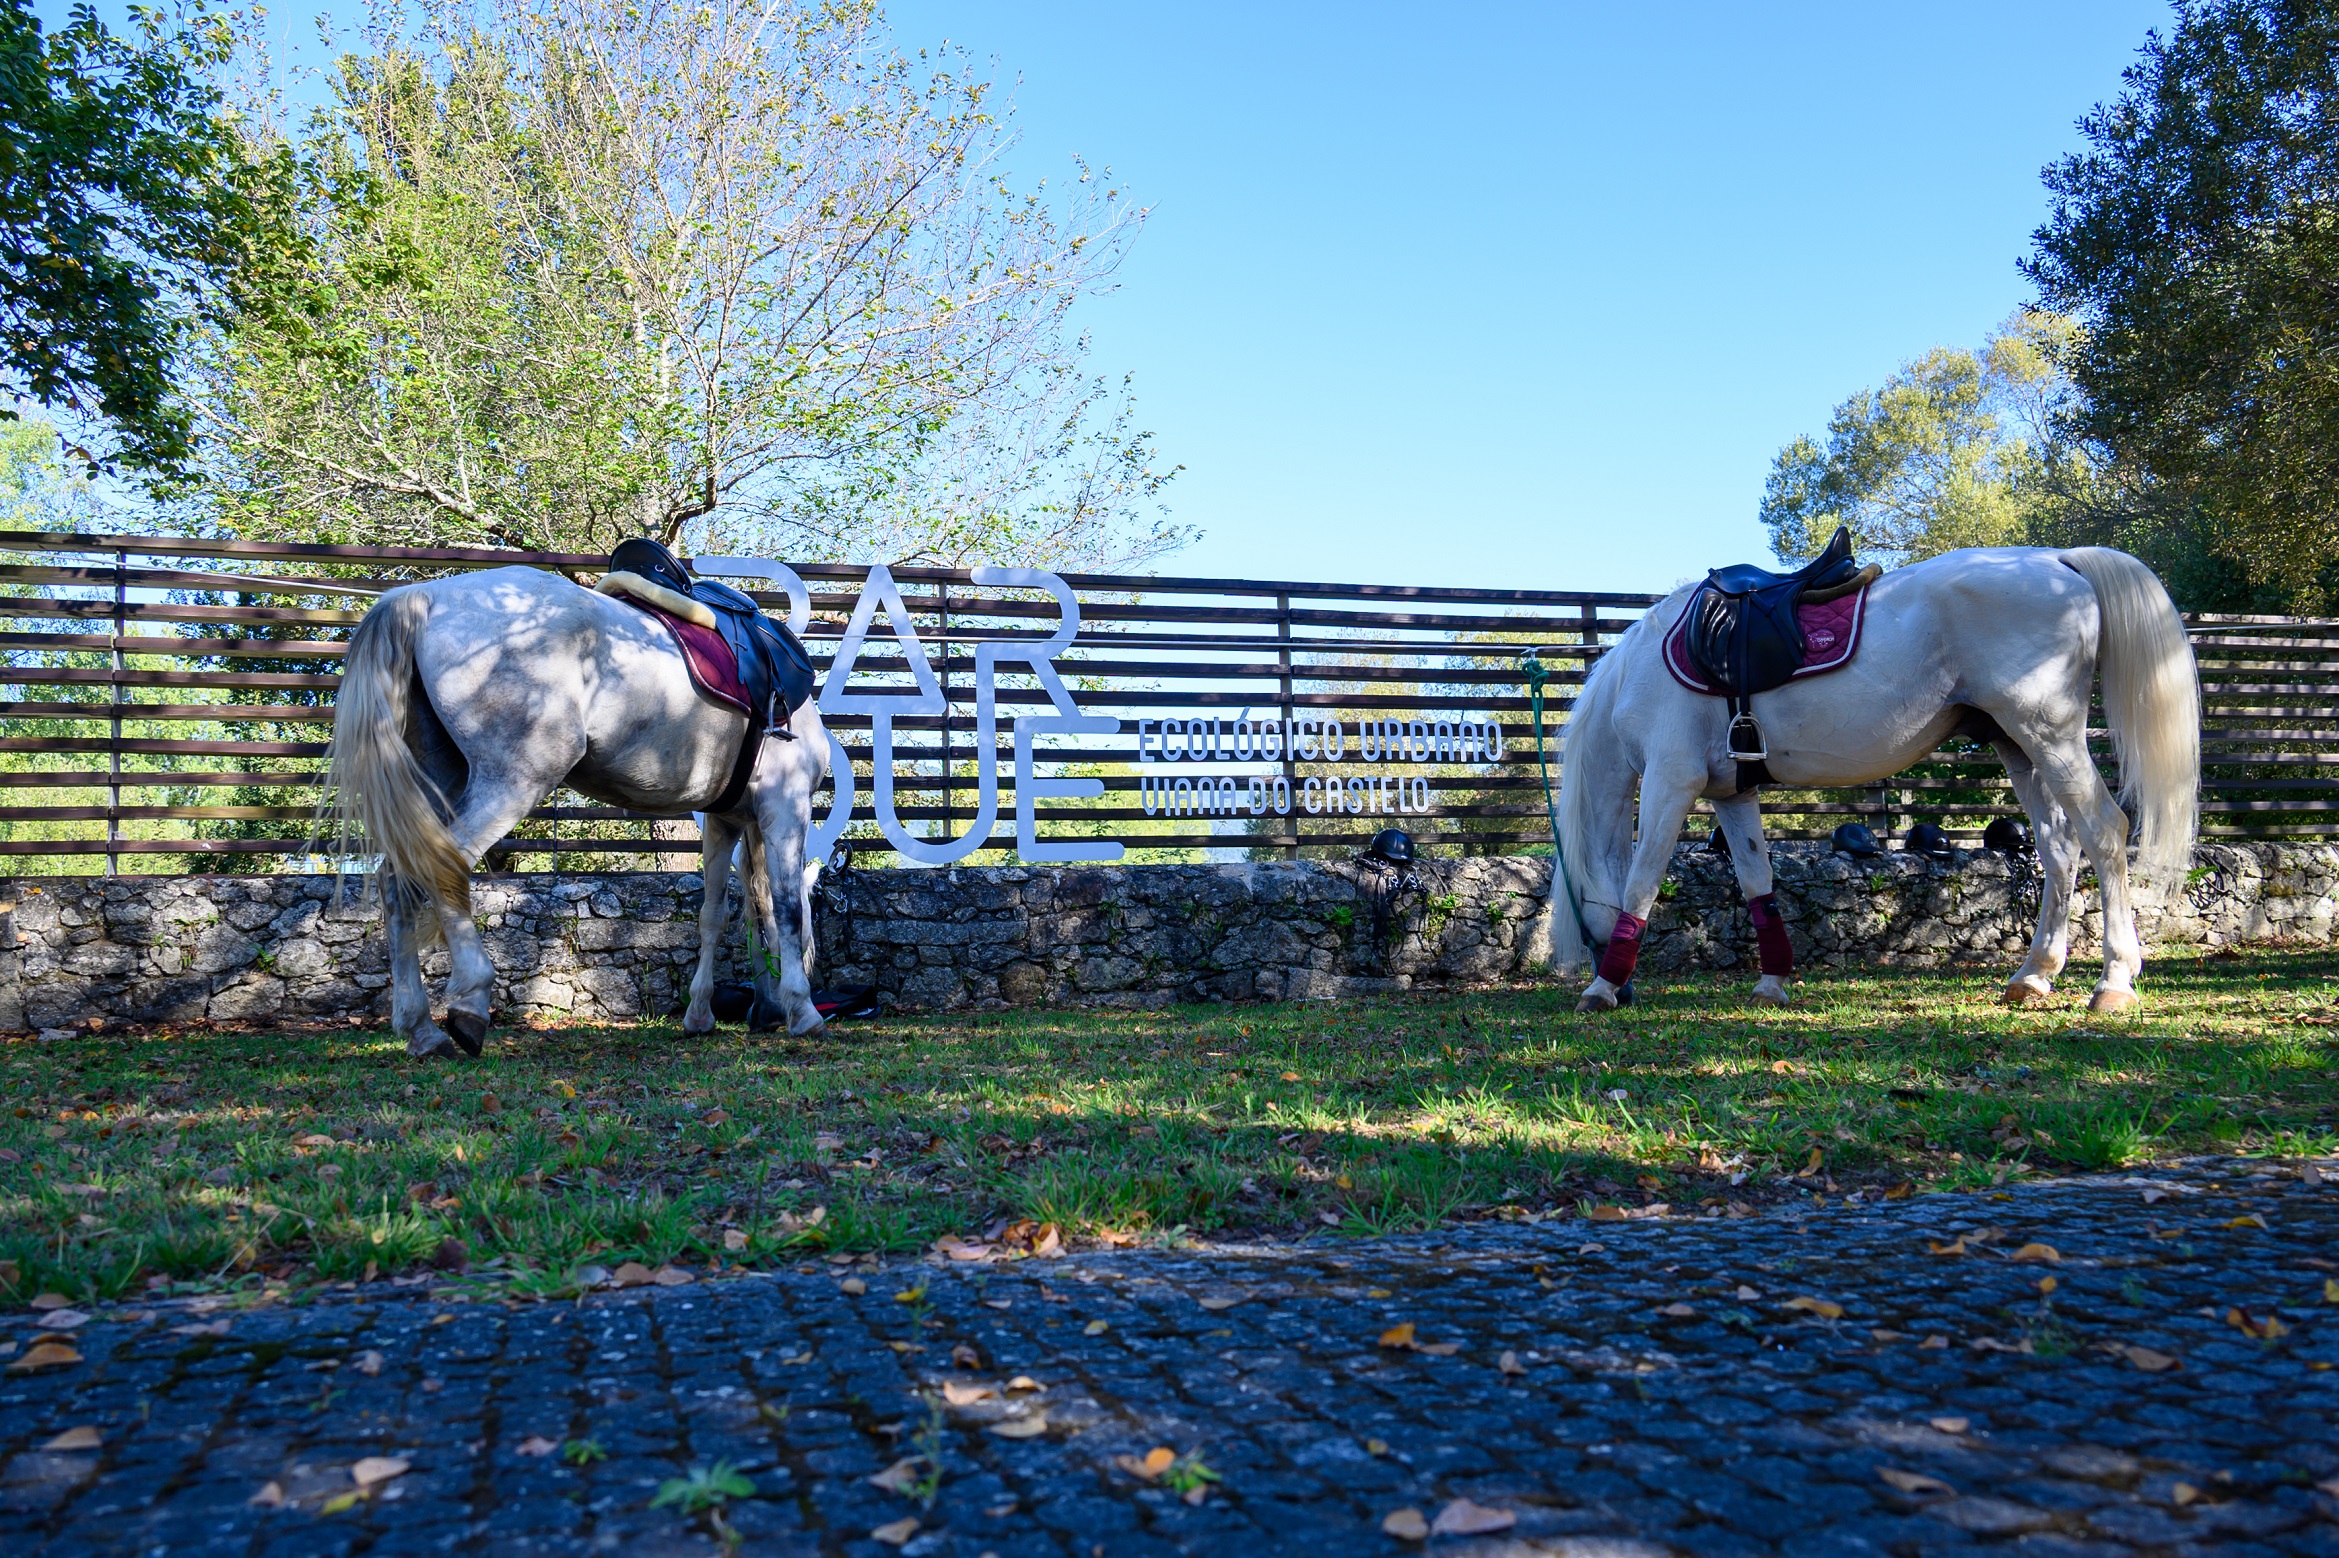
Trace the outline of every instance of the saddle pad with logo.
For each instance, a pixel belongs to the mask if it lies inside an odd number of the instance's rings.
[[[1863,589],[1824,603],[1799,605],[1796,616],[1805,641],[1803,659],[1792,675],[1795,679],[1838,669],[1850,660],[1857,648],[1861,632],[1867,589]],[[1704,680],[1689,653],[1686,641],[1692,610],[1684,610],[1665,641],[1664,659],[1675,680],[1690,691],[1719,697],[1722,691]]]
[[[704,696],[753,718],[753,710],[749,694],[739,675],[734,652],[718,629],[699,625],[630,596],[618,596],[663,623],[677,640],[695,686]]]

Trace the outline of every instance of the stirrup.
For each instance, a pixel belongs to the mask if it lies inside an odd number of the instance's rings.
[[[1735,762],[1758,762],[1767,759],[1767,751],[1761,727],[1750,713],[1736,716],[1730,724],[1727,739],[1727,756]]]

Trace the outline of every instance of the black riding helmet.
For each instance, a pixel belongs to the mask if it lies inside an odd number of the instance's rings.
[[[2019,820],[2009,817],[2001,817],[1992,820],[1984,830],[1983,843],[1985,849],[2015,855],[2031,853],[2034,847],[2029,831]]]
[[[1386,828],[1375,834],[1363,852],[1361,857],[1393,865],[1411,865],[1416,859],[1415,847],[1408,834],[1398,828]]]
[[[1919,823],[1909,831],[1905,841],[1907,849],[1937,860],[1948,860],[1954,855],[1954,846],[1947,832],[1935,823]]]
[[[1832,835],[1831,846],[1834,851],[1860,858],[1874,857],[1883,854],[1882,848],[1869,828],[1862,823],[1852,822],[1839,826]]]

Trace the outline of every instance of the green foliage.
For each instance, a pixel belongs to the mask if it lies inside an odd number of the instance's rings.
[[[740,1473],[728,1461],[718,1461],[711,1467],[693,1468],[686,1478],[668,1479],[662,1484],[650,1507],[656,1509],[675,1507],[689,1517],[720,1509],[728,1501],[754,1497],[756,1489],[752,1480]]]
[[[566,1440],[561,1449],[561,1458],[570,1466],[583,1467],[608,1459],[608,1451],[594,1438]]]
[[[2087,147],[2046,170],[2054,206],[2025,268],[2048,306],[2076,315],[2083,328],[2062,355],[2085,400],[2072,409],[2074,430],[2137,472],[2131,501],[2096,529],[2135,532],[2138,552],[2185,576],[2180,602],[2229,609],[2322,611],[2339,589],[2339,485],[2331,477],[2339,442],[2339,178],[2339,7],[2268,0],[2180,0],[2171,28],[2148,36],[2118,98],[2080,122]]]
[[[494,0],[456,31],[446,18],[368,37],[368,53],[344,59],[330,104],[299,131],[315,259],[303,279],[304,309],[250,317],[218,339],[209,394],[221,434],[210,449],[220,521],[245,535],[598,551],[640,532],[694,549],[948,562],[1010,557],[1051,566],[1137,560],[1184,540],[1146,509],[1165,480],[1121,387],[1088,376],[1065,310],[1109,271],[1141,214],[1081,168],[1069,199],[1012,190],[988,170],[1005,132],[986,83],[952,50],[916,64],[893,50],[870,3],[694,6],[597,0],[552,9]]]
[[[2053,316],[2027,312],[2015,314],[1978,352],[1940,347],[1896,371],[1878,390],[1862,390],[1836,408],[1823,442],[1800,436],[1779,453],[1767,480],[1760,515],[1779,557],[1792,563],[1817,554],[1839,525],[1850,525],[1859,551],[1885,560],[1912,561],[1957,547],[2025,543],[2040,513],[2057,501],[2057,478],[2073,457],[2053,437],[2053,415],[2067,392],[2051,355],[2070,327]]]
[[[292,171],[288,158],[244,141],[210,77],[231,51],[230,30],[221,18],[198,10],[175,20],[133,4],[130,36],[114,34],[87,5],[74,7],[62,29],[46,34],[27,0],[0,4],[0,391],[108,424],[115,455],[150,472],[174,474],[190,455],[194,414],[173,379],[195,327],[244,311],[264,312],[269,288],[300,247],[290,215]]]

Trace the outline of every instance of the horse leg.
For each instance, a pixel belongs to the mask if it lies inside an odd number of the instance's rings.
[[[752,982],[754,993],[748,1025],[750,1032],[773,1032],[785,1027],[786,1009],[782,1003],[777,958],[768,927],[773,915],[771,887],[765,842],[760,827],[750,820],[742,840],[740,870],[746,938],[753,967]]]
[[[1608,1011],[1618,1005],[1618,993],[1631,978],[1640,950],[1641,938],[1690,806],[1706,781],[1702,772],[1677,781],[1646,773],[1641,780],[1638,837],[1621,899],[1616,925],[1601,959],[1598,973],[1579,999],[1578,1013]]]
[[[2039,914],[2029,953],[2009,981],[2002,998],[2007,1005],[2017,1006],[2049,996],[2067,961],[2070,908],[2080,859],[2077,829],[2045,788],[2028,756],[2010,741],[1996,744],[2016,795],[2032,823],[2041,876]]]
[[[384,909],[390,958],[393,1032],[406,1040],[408,1054],[414,1058],[454,1058],[458,1053],[454,1041],[432,1020],[430,997],[420,968],[421,914],[428,912],[427,904],[386,871],[377,881]]]
[[[2125,1011],[2137,1002],[2132,982],[2142,966],[2141,947],[2135,927],[2127,870],[2128,817],[2104,783],[2085,746],[2083,734],[2075,732],[2065,741],[2024,746],[2033,753],[2043,792],[2059,806],[2096,872],[2102,902],[2104,973],[2088,1003],[2091,1010],[2106,1013]]]
[[[712,1032],[716,1025],[711,1003],[723,933],[727,920],[728,894],[733,852],[740,833],[739,823],[708,813],[702,820],[702,875],[704,887],[700,920],[700,947],[683,1022],[684,1034],[695,1035]]]
[[[1717,825],[1729,844],[1731,861],[1756,931],[1761,973],[1752,993],[1755,1000],[1782,1007],[1788,1004],[1785,980],[1793,971],[1793,951],[1775,897],[1773,872],[1761,826],[1758,793],[1751,790],[1714,804]]]
[[[439,922],[450,952],[451,966],[446,988],[447,1027],[458,1044],[475,1057],[480,1053],[491,1025],[491,1003],[495,971],[467,903],[440,905]],[[489,847],[502,839],[546,791],[474,767],[449,830],[465,860],[474,867]]]

